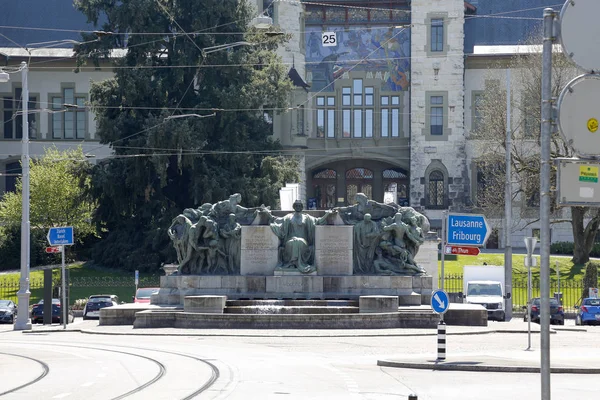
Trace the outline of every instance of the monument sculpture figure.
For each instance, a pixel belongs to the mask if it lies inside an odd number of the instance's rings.
[[[241,253],[240,249],[241,243],[241,225],[236,222],[236,214],[230,214],[228,223],[224,225],[220,232],[221,237],[225,239],[225,243],[224,247],[227,255],[228,272],[232,274],[240,271]]]
[[[294,212],[276,218],[268,207],[247,208],[240,205],[241,195],[237,193],[215,204],[205,203],[198,208],[187,208],[173,220],[168,229],[168,234],[176,251],[179,274],[239,274],[241,270],[242,248],[242,225],[269,225],[271,231],[279,240],[277,265],[275,271],[305,274],[315,274],[315,226],[326,225],[332,215],[339,214],[344,225],[352,225],[352,235],[346,239],[352,258],[351,271],[355,274],[374,275],[417,275],[425,273],[424,269],[417,265],[415,258],[431,225],[426,217],[411,207],[401,207],[393,203],[385,204],[370,200],[362,193],[356,194],[356,204],[344,207],[337,207],[325,212],[320,219],[306,213],[300,199],[293,203]]]
[[[316,269],[314,265],[314,247],[315,225],[324,225],[332,212],[328,211],[323,217],[318,218],[302,213],[303,209],[303,204],[300,200],[296,200],[293,204],[294,212],[283,217],[275,219],[270,225],[276,236],[280,239],[279,256],[279,262],[275,271],[297,271],[304,274],[314,273]]]
[[[380,229],[376,222],[372,221],[371,215],[367,213],[364,216],[363,221],[358,222],[354,227],[354,242],[353,249],[354,271],[356,273],[365,274],[373,272],[373,261],[376,249],[379,243],[379,239],[381,234]]]

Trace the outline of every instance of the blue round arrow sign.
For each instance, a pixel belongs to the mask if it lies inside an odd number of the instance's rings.
[[[434,312],[440,314],[444,314],[448,310],[449,304],[449,298],[446,292],[438,289],[432,293],[431,302],[431,306]]]

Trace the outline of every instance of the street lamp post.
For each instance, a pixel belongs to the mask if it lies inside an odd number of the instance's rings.
[[[18,302],[17,319],[13,330],[27,330],[31,329],[31,324],[29,318],[30,284],[30,238],[29,199],[30,195],[29,180],[30,159],[29,154],[29,134],[28,111],[29,94],[28,85],[28,66],[26,62],[22,62],[20,68],[22,75],[22,163],[22,211],[21,234],[21,252],[20,275],[20,283],[19,290],[17,294]]]

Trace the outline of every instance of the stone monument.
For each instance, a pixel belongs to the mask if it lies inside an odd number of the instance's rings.
[[[404,304],[427,304],[433,286],[432,271],[426,272],[424,265],[431,271],[437,264],[437,242],[433,245],[427,218],[411,207],[401,207],[393,203],[385,204],[370,200],[363,193],[357,193],[357,204],[344,207],[337,207],[326,211],[304,210],[302,202],[296,199],[293,212],[274,211],[265,206],[246,208],[241,206],[241,194],[230,195],[229,199],[184,210],[182,214],[174,218],[168,231],[177,255],[178,268],[175,273],[161,278],[161,289],[153,304],[183,304],[183,297],[191,295],[225,295],[232,298],[353,298],[363,295],[397,295]],[[421,254],[417,263],[417,253],[423,244],[428,255]]]

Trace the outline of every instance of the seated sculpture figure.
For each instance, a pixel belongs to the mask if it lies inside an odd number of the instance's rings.
[[[303,204],[300,200],[296,200],[293,205],[295,211],[281,218],[277,218],[274,222],[270,224],[272,230],[280,240],[279,255],[279,262],[275,271],[295,270],[305,274],[314,272],[316,269],[314,265],[314,245],[315,225],[322,225],[326,224],[328,218],[333,212],[328,210],[323,217],[318,218],[302,213],[303,209]]]

